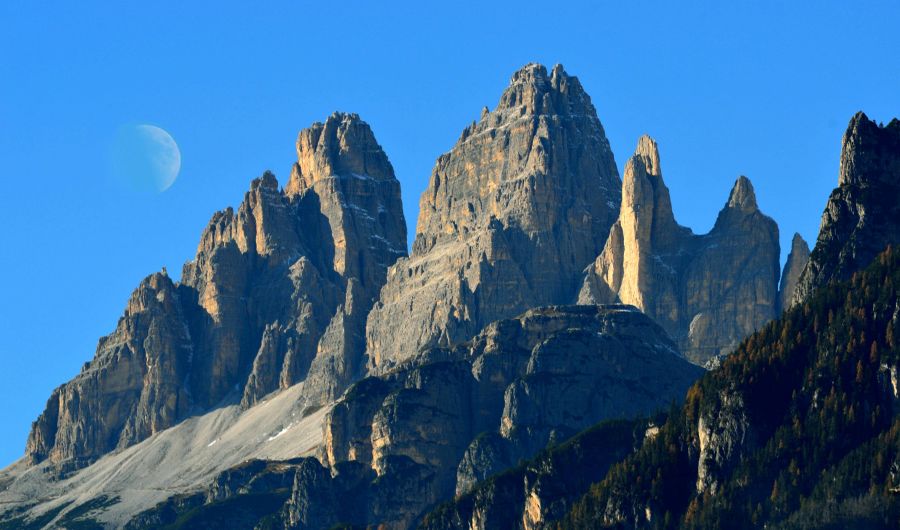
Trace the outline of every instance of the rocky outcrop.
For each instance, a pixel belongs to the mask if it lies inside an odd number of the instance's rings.
[[[84,366],[80,374],[72,381],[54,390],[44,411],[34,424],[26,445],[26,457],[33,463],[49,459],[55,462],[69,461],[74,466],[82,465],[118,447],[127,446],[171,425],[190,412],[194,402],[183,382],[189,377],[193,347],[177,287],[165,273],[156,273],[143,280],[129,300],[124,314],[113,333],[100,340],[96,357]]]
[[[900,359],[897,326],[900,321],[900,253],[890,246],[865,269],[854,273],[851,279],[822,286],[811,297],[747,339],[715,370],[709,371],[689,390],[683,407],[672,410],[666,422],[636,452],[617,465],[578,502],[555,528],[646,528],[655,526],[710,528],[889,528],[900,511],[891,467],[900,449],[900,425],[891,376]],[[873,504],[857,504],[845,514],[839,514],[841,502],[865,498]]]
[[[814,290],[831,282],[849,278],[852,273],[864,267],[888,245],[900,243],[900,121],[896,117],[886,126],[876,124],[860,111],[851,120],[847,130],[843,136],[838,187],[830,195],[822,217],[818,238],[808,263],[800,278],[791,303],[797,303],[807,298]]]
[[[696,490],[699,495],[707,491],[711,495],[715,495],[719,486],[719,481],[733,471],[735,465],[755,448],[755,438],[752,426],[747,414],[743,396],[731,388],[720,391],[709,407],[701,411],[696,427],[697,433],[696,438],[699,449],[697,471]]]
[[[465,129],[454,147],[437,160],[427,190],[422,194],[416,237],[410,259],[400,261],[389,270],[387,283],[367,322],[366,340],[371,373],[383,373],[415,355],[420,349],[438,346],[447,347],[468,340],[490,322],[515,315],[536,306],[571,302],[576,291],[580,272],[600,251],[619,207],[621,187],[611,150],[591,100],[577,79],[557,65],[549,75],[542,65],[530,64],[516,72],[496,108]]]
[[[238,528],[252,528],[260,519],[267,517],[273,522],[281,522],[280,509],[287,501],[297,470],[303,467],[307,459],[295,459],[287,461],[273,461],[251,460],[219,474],[204,490],[189,494],[173,496],[150,510],[140,513],[124,525],[124,530],[137,530],[163,527],[178,522],[182,527],[193,528],[199,523],[199,527],[204,528],[214,521],[204,520],[210,516],[205,510],[211,505],[215,507],[217,517],[228,521],[228,526]]]
[[[791,250],[788,255],[781,277],[778,300],[778,313],[782,312],[790,307],[792,298],[800,279],[801,275],[809,260],[810,250],[805,240],[797,233],[795,233],[792,240]]]
[[[173,283],[165,273],[152,275],[135,291],[115,332],[101,340],[94,358],[76,378],[55,390],[45,410],[34,424],[25,452],[31,463],[72,461],[78,467],[111,450],[131,445],[193,414],[233,399],[248,407],[271,393],[307,379],[302,400],[310,408],[335,398],[364,371],[364,333],[367,314],[385,280],[387,268],[405,253],[406,234],[398,184],[391,166],[366,123],[353,114],[336,114],[300,133],[297,143],[298,160],[283,192],[271,172],[253,181],[237,212],[230,208],[215,214],[202,234],[195,259],[184,266],[181,283]]]
[[[593,484],[602,480],[611,466],[632,452],[643,440],[642,435],[647,426],[646,421],[616,420],[602,423],[581,433],[564,443],[544,450],[534,458],[508,471],[480,482],[468,491],[441,505],[423,518],[419,528],[430,530],[487,530],[496,528],[529,530],[552,527],[553,522],[563,517],[571,507]]]
[[[347,505],[356,496],[339,481],[308,480],[295,484],[294,496],[303,499],[325,494],[346,500],[341,508],[360,515],[355,524],[376,522],[404,529],[434,503],[467,491],[473,484],[534,454],[552,441],[563,441],[594,422],[615,417],[629,417],[654,411],[680,395],[701,371],[684,360],[658,326],[631,306],[567,306],[530,310],[518,318],[493,323],[466,345],[426,350],[383,376],[366,378],[349,389],[327,416],[322,461],[334,471],[352,463],[372,472],[366,494],[382,498],[385,491],[392,491],[389,504]],[[304,500],[293,503],[291,520],[303,528],[323,516],[312,517],[313,504]],[[394,489],[415,483],[415,494],[399,494]]]
[[[635,305],[658,322],[675,341],[687,358],[696,363],[703,364],[734,349],[739,341],[775,316],[780,256],[777,224],[759,210],[751,183],[745,176],[738,179],[711,232],[698,236],[675,222],[668,190],[663,181],[656,142],[646,136],[640,139],[635,153],[625,166],[621,210],[603,250],[586,270],[578,297],[579,303],[623,303]]]

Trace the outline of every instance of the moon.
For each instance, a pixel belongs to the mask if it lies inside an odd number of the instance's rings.
[[[139,191],[162,193],[175,182],[181,167],[181,154],[177,144],[172,136],[162,128],[152,125],[143,124],[124,127],[119,130],[113,145],[112,160],[113,170],[117,178],[123,180]]]

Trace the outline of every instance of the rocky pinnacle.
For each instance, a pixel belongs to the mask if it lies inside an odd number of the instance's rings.
[[[592,261],[603,245],[619,207],[621,185],[610,147],[593,105],[576,77],[568,75],[559,64],[549,73],[539,64],[529,64],[516,72],[493,111],[482,112],[480,120],[464,129],[455,146],[436,161],[428,187],[422,195],[413,254],[390,269],[387,284],[368,319],[367,346],[371,371],[382,372],[425,347],[454,344],[471,338],[490,321],[513,316],[531,307],[570,301],[574,296],[581,270]]]
[[[663,181],[657,145],[650,137],[641,137],[634,154],[625,166],[621,210],[603,250],[585,272],[578,303],[625,303],[635,305],[660,323],[691,361],[702,364],[733,349],[741,339],[774,317],[779,273],[778,229],[774,221],[759,211],[752,185],[746,177],[738,177],[711,233],[697,236],[675,221],[668,189]]]

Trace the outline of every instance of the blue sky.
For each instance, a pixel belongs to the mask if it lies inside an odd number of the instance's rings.
[[[194,252],[200,233],[213,211],[239,203],[252,178],[271,168],[283,183],[289,173],[297,131],[337,110],[357,112],[371,124],[402,182],[405,211],[412,234],[419,200],[437,156],[448,149],[485,104],[493,108],[513,71],[528,62],[562,63],[590,92],[621,169],[642,133],[656,137],[678,221],[702,233],[710,228],[736,177],[744,173],[754,182],[761,208],[780,223],[783,249],[795,230],[813,243],[826,197],[836,183],[841,134],[857,109],[882,122],[900,114],[900,2],[524,2],[319,2],[75,2],[6,0],[0,4],[0,170],[2,178],[0,293],[0,467],[22,455],[28,429],[54,387],[71,378],[92,355],[98,338],[113,330],[130,293],[142,277],[165,266],[174,274]],[[182,150],[182,174],[167,192],[155,195],[133,193],[107,176],[107,149],[117,130],[128,123],[150,123],[170,131]]]

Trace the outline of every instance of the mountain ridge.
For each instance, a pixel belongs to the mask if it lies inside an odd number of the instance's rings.
[[[297,158],[284,189],[269,171],[253,181],[239,208],[216,212],[201,236],[196,258],[185,264],[180,283],[163,272],[146,277],[130,299],[116,332],[101,341],[96,357],[77,378],[54,391],[27,444],[26,458],[0,475],[2,502],[17,507],[0,520],[51,524],[88,521],[87,514],[106,525],[137,527],[176,523],[188,512],[212,521],[226,513],[284,527],[384,524],[401,529],[417,524],[437,503],[482,490],[481,485],[509,469],[539,477],[550,497],[530,486],[517,516],[526,527],[538,527],[565,512],[574,502],[574,490],[553,489],[553,468],[521,472],[516,466],[599,421],[653,413],[679,397],[703,371],[686,360],[713,368],[746,336],[766,326],[829,251],[808,253],[796,238],[783,275],[778,262],[778,226],[760,211],[750,179],[738,177],[710,235],[695,235],[675,222],[655,140],[640,139],[621,179],[592,101],[577,79],[558,65],[550,71],[535,63],[516,71],[494,110],[464,129],[452,150],[440,155],[422,198],[412,255],[408,256],[399,187],[386,154],[357,114],[336,113],[297,134]],[[856,116],[845,138],[840,187],[852,190],[846,202],[868,199],[875,184],[890,186],[892,181],[857,174],[873,169],[891,175],[893,154],[869,141],[893,132]],[[723,413],[732,423],[720,424],[712,413],[695,430],[706,438],[693,488],[715,495],[736,445],[721,438],[721,432],[750,432],[741,395],[722,400]],[[875,223],[855,232],[857,249],[878,245],[889,230]],[[139,501],[142,472],[159,490]],[[278,510],[247,511],[248,495]],[[653,441],[659,425],[645,425],[643,439]],[[637,447],[609,447],[628,455]],[[135,466],[120,472],[111,469],[126,462]]]

